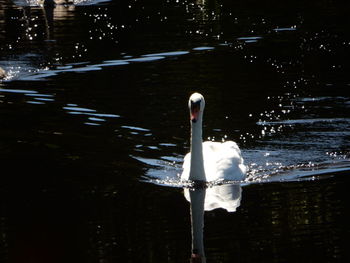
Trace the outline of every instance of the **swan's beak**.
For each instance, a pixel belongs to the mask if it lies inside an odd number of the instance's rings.
[[[200,109],[200,102],[197,102],[195,103],[191,101],[190,110],[190,120],[194,123],[198,120]]]

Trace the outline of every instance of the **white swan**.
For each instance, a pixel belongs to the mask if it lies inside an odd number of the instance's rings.
[[[185,156],[183,166],[183,171],[181,176],[181,180],[187,180],[207,182],[225,180],[240,181],[245,179],[246,175],[246,167],[243,162],[240,149],[236,143],[232,141],[227,141],[223,143],[208,141],[202,142],[202,126],[203,112],[205,105],[204,97],[198,93],[193,93],[189,99],[189,105],[191,125],[191,145],[190,152]]]

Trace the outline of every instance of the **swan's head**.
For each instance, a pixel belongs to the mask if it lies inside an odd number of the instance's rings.
[[[197,93],[193,93],[190,97],[189,99],[189,103],[190,117],[192,123],[196,123],[198,120],[198,119],[202,117],[202,114],[204,110],[205,105],[205,101],[203,96],[201,94]]]

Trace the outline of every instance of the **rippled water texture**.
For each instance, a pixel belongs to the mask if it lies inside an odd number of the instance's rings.
[[[332,1],[234,1],[198,0],[68,1],[51,8],[42,6],[43,1],[0,0],[0,66],[6,73],[0,84],[0,164],[2,169],[0,187],[0,259],[5,262],[188,262],[191,254],[191,229],[205,229],[195,237],[202,241],[208,262],[345,262],[349,258],[346,238],[349,218],[346,187],[349,182],[350,158],[350,69],[347,57],[350,45],[348,18],[349,4]],[[249,172],[245,182],[213,182],[205,189],[193,191],[188,183],[180,182],[183,158],[189,150],[189,121],[187,103],[189,95],[197,90],[206,98],[203,133],[205,140],[221,141],[234,140],[240,147]]]

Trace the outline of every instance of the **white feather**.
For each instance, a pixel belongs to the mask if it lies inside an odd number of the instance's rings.
[[[223,143],[210,141],[206,141],[202,143],[203,147],[203,156],[205,175],[207,181],[214,181],[225,180],[240,181],[245,179],[246,170],[246,166],[244,164],[240,149],[236,143],[232,141],[228,141]],[[189,176],[191,167],[191,151],[184,157],[183,170],[181,177],[182,180],[189,180]]]

